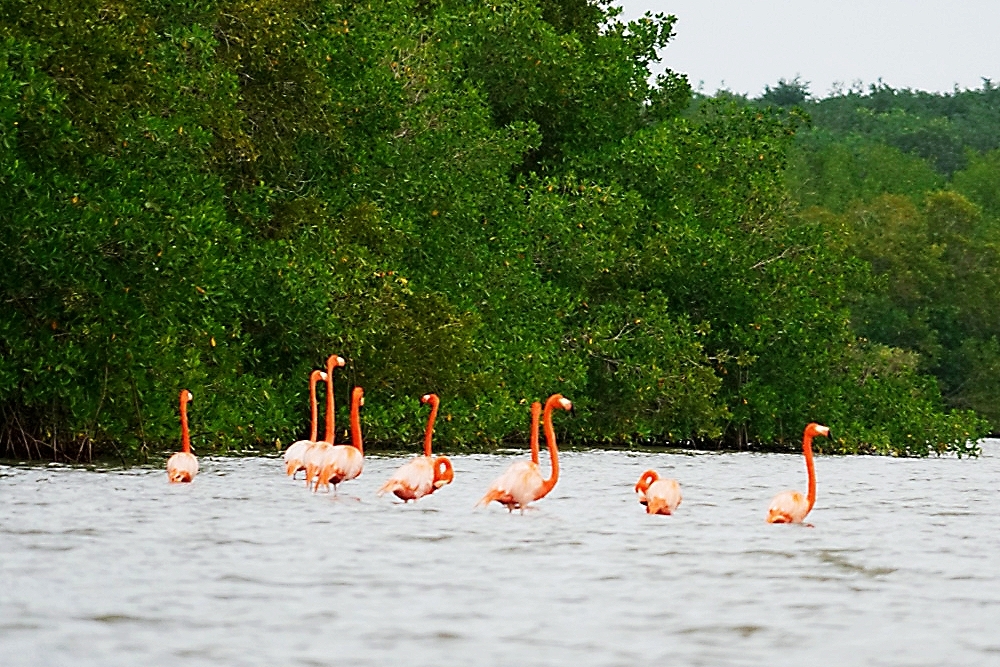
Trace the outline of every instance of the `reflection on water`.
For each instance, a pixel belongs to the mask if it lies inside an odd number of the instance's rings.
[[[565,453],[561,480],[552,494],[523,516],[495,507],[472,510],[485,488],[513,458],[505,456],[455,456],[455,483],[414,504],[403,506],[374,493],[401,460],[372,457],[360,479],[344,484],[339,497],[312,494],[283,475],[277,459],[208,459],[193,486],[169,486],[162,470],[91,471],[58,467],[0,467],[0,665],[390,665],[642,665],[1000,665],[1000,443],[991,440],[980,460],[819,457],[819,497],[808,527],[766,525],[767,502],[780,490],[806,487],[801,456],[712,454]],[[640,473],[651,466],[681,481],[685,501],[674,516],[646,516],[631,490]]]

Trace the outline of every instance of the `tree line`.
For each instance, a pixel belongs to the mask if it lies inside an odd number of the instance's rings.
[[[960,326],[976,314],[945,309],[924,319],[928,304],[955,290],[943,273],[961,266],[970,281],[990,279],[950,237],[981,229],[985,208],[934,180],[928,199],[894,191],[855,198],[813,180],[832,178],[818,152],[803,148],[814,137],[804,114],[766,101],[694,96],[685,76],[662,67],[657,55],[673,35],[674,17],[657,15],[626,23],[608,3],[571,0],[221,1],[4,0],[0,31],[0,259],[0,434],[7,456],[144,458],[168,448],[177,438],[176,394],[182,387],[192,391],[192,441],[200,451],[266,450],[298,438],[307,429],[307,374],[333,352],[349,360],[336,382],[342,405],[353,383],[367,391],[363,425],[368,442],[404,447],[419,438],[418,397],[430,391],[442,396],[437,440],[454,451],[523,440],[530,402],[557,391],[571,397],[579,413],[560,435],[567,443],[792,447],[808,420],[832,426],[830,451],[909,455],[975,452],[974,441],[988,430],[982,405],[956,400],[927,328],[949,316]],[[870,151],[894,151],[900,170],[931,162],[905,148],[872,140]],[[934,265],[908,274],[903,250],[933,254]],[[977,152],[962,169],[930,174],[954,182],[990,155]],[[896,316],[915,341],[878,333]],[[847,141],[816,142],[849,147],[850,161],[869,151]]]
[[[824,225],[843,229],[846,254],[863,262],[873,281],[855,294],[851,308],[853,329],[859,336],[912,354],[919,372],[935,376],[948,406],[972,409],[989,420],[993,432],[1000,430],[1000,298],[1000,110],[1000,90],[986,78],[981,88],[940,94],[893,88],[882,83],[836,92],[824,98],[814,99],[800,80],[782,81],[749,104],[798,110],[808,116],[808,124],[799,130],[789,157],[788,184],[802,216],[825,219]]]

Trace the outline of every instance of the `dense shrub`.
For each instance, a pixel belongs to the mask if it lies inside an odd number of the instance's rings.
[[[0,276],[0,425],[7,455],[85,458],[99,452],[133,458],[168,448],[177,436],[175,397],[180,386],[191,390],[194,445],[200,452],[273,447],[305,432],[307,373],[336,351],[350,360],[335,382],[342,400],[350,383],[366,387],[365,430],[370,442],[411,444],[420,429],[417,398],[429,390],[443,396],[439,439],[444,447],[482,447],[525,436],[528,403],[558,390],[575,400],[580,416],[562,425],[564,439],[580,443],[793,443],[808,420],[826,421],[835,431],[834,450],[914,454],[959,451],[983,431],[976,416],[943,408],[937,387],[904,352],[858,340],[851,327],[852,300],[873,275],[848,250],[852,232],[843,217],[796,215],[785,188],[786,157],[799,121],[777,112],[718,102],[687,116],[690,89],[683,77],[667,71],[648,84],[657,51],[670,38],[674,19],[657,16],[622,25],[602,3],[508,0],[479,5],[457,0],[137,2],[9,0],[0,23],[0,256],[6,269]]]

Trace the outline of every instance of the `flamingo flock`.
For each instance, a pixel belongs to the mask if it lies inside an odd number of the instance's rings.
[[[360,422],[360,408],[364,403],[364,390],[360,387],[352,388],[350,410],[351,444],[335,444],[334,370],[345,366],[345,360],[336,354],[327,358],[326,371],[312,370],[309,380],[311,422],[309,439],[296,441],[285,450],[283,458],[286,475],[295,479],[297,472],[304,471],[306,487],[316,494],[322,486],[327,493],[332,483],[336,495],[338,485],[361,476],[364,465],[364,452]],[[492,483],[475,507],[487,506],[495,501],[511,512],[516,509],[522,514],[530,504],[547,496],[558,482],[560,471],[553,415],[555,409],[573,412],[572,402],[558,393],[550,396],[543,407],[539,402],[532,403],[529,436],[532,459],[513,463]],[[428,393],[419,400],[430,407],[424,438],[424,453],[401,466],[378,490],[377,496],[392,493],[405,504],[431,494],[454,481],[455,474],[450,458],[432,455],[432,437],[440,402],[436,394]],[[817,436],[830,437],[830,428],[811,422],[803,432],[803,453],[807,470],[808,494],[790,490],[780,493],[771,501],[766,518],[768,524],[801,524],[814,506],[816,497],[816,480],[811,441]],[[646,470],[633,488],[648,515],[672,515],[682,503],[681,485],[674,479],[663,479],[656,470]],[[183,388],[180,393],[182,450],[173,454],[167,462],[168,482],[190,484],[198,473],[198,460],[191,451],[187,407],[193,399],[192,393]],[[325,439],[318,440],[318,410],[316,387],[322,380],[326,385]],[[540,466],[539,428],[540,416],[544,428],[550,463],[550,475],[545,479]]]

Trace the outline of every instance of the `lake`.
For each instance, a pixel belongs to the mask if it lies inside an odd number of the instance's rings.
[[[276,458],[202,458],[202,471],[192,485],[169,486],[162,468],[89,470],[62,466],[0,466],[0,664],[97,666],[220,665],[642,665],[1000,665],[1000,441],[990,440],[979,460],[817,457],[818,499],[807,526],[765,524],[766,507],[776,492],[807,487],[802,456],[774,454],[592,451],[563,453],[561,478],[554,491],[522,516],[499,507],[472,508],[492,480],[523,454],[454,456],[455,483],[405,507],[374,492],[406,457],[369,457],[362,477],[342,485],[339,495],[311,494],[284,475]],[[674,516],[647,516],[631,488],[647,467],[679,480],[685,499]]]

